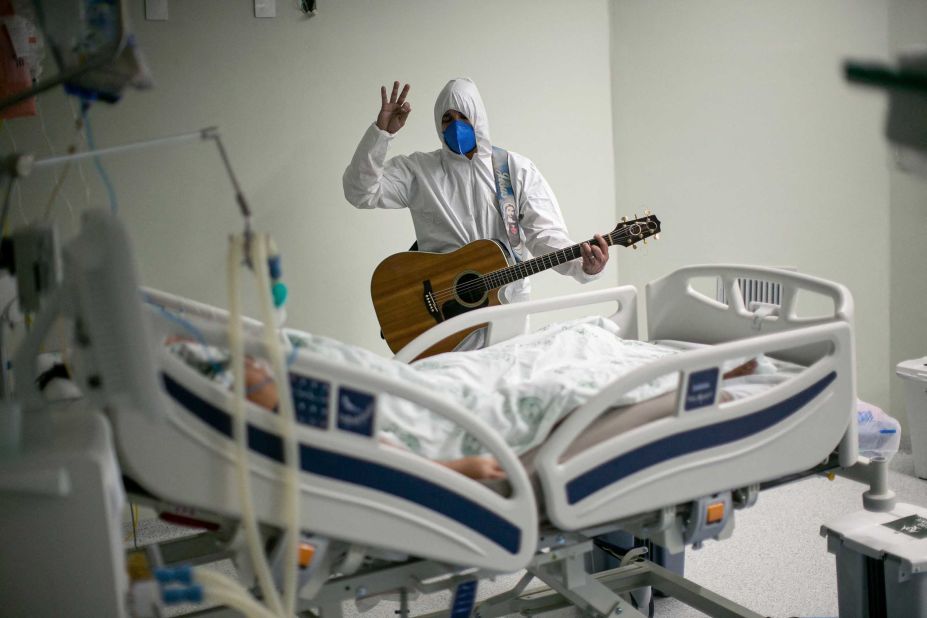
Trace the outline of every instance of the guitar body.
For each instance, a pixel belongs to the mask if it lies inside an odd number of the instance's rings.
[[[581,243],[509,265],[503,247],[494,240],[478,240],[450,253],[405,252],[388,257],[374,271],[371,283],[372,299],[383,337],[394,354],[423,332],[445,320],[474,309],[500,304],[498,290],[505,285],[551,268],[583,257]],[[585,241],[592,244],[603,240],[607,246],[619,245],[636,249],[638,243],[652,236],[659,238],[660,220],[646,210],[645,216],[628,221],[625,216],[610,234]],[[417,359],[452,350],[471,333],[485,326],[481,324],[442,340],[421,354]]]
[[[480,279],[482,275],[508,267],[508,263],[502,248],[493,240],[478,240],[450,253],[406,252],[393,255],[382,261],[374,271],[371,283],[371,293],[375,311],[385,339],[390,349],[396,353],[420,334],[444,320],[477,308],[499,304],[498,289],[486,290]],[[470,333],[483,327],[479,325],[446,338],[422,354],[420,358],[452,350]]]

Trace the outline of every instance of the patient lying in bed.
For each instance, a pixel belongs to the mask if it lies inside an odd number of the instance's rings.
[[[358,365],[417,384],[441,393],[480,416],[519,454],[538,446],[563,417],[620,376],[645,363],[679,352],[677,348],[620,338],[614,323],[602,318],[585,318],[545,327],[536,332],[475,351],[446,353],[407,365],[342,342],[310,334],[289,332],[290,340],[297,349],[332,360]],[[380,440],[418,453],[473,478],[501,478],[502,472],[494,460],[484,455],[478,442],[450,421],[412,403],[396,397],[381,394],[378,406]],[[226,352],[213,348],[207,350],[188,340],[169,342],[173,351],[218,381],[231,388]],[[273,411],[279,398],[266,363],[258,359],[247,359],[245,376],[247,397],[253,402]],[[626,393],[614,406],[635,404],[676,390],[678,375],[669,374]],[[759,368],[756,359],[742,359],[725,368],[725,379],[751,374]]]

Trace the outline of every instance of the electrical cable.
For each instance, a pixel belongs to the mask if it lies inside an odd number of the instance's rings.
[[[65,167],[61,174],[57,179],[46,205],[45,211],[43,219],[46,223],[50,219],[55,200],[67,176],[71,166],[70,162],[65,165]],[[66,202],[73,222],[73,209],[65,194]]]
[[[55,199],[64,183],[70,169],[70,163],[65,166],[60,175],[54,174],[55,180],[55,184],[46,208],[45,213],[44,220],[48,222]],[[35,103],[40,124],[43,136],[51,156],[55,156],[56,152],[49,136],[42,109],[39,103],[39,98],[36,97]],[[72,222],[74,221],[74,214],[73,207],[67,194],[65,192],[62,196],[68,209]],[[69,147],[67,152],[75,152],[76,146]]]
[[[68,96],[67,103],[75,128],[78,139],[86,143],[83,133],[83,122],[73,105],[72,99]],[[78,173],[84,188],[85,207],[89,208],[91,203],[91,193],[90,186],[85,175],[82,161],[78,161]]]

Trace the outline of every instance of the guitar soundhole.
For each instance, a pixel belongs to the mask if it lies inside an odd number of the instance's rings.
[[[464,305],[470,307],[480,305],[485,298],[486,290],[485,286],[481,280],[481,274],[473,272],[464,272],[459,275],[455,282],[455,294],[459,302]]]

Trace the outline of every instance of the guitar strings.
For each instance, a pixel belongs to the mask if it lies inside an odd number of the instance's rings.
[[[550,254],[543,256],[539,256],[531,260],[510,266],[482,275],[476,279],[458,287],[442,289],[432,293],[432,298],[437,302],[442,302],[463,293],[475,291],[481,288],[485,292],[500,286],[494,286],[491,288],[486,287],[486,281],[491,277],[507,270],[516,270],[519,266],[523,266],[529,262],[533,262],[537,260],[542,260]],[[611,241],[612,246],[619,240],[623,240],[632,236],[626,229],[616,232],[606,235]],[[566,254],[567,251],[574,251],[581,245],[577,244],[552,253],[561,253]],[[582,257],[581,255],[566,261],[571,261]],[[553,266],[545,266],[545,270]]]
[[[517,269],[518,267],[537,260],[542,260],[550,254],[544,256],[540,256],[531,260],[510,266],[482,275],[476,279],[458,287],[444,289],[433,292],[432,297],[435,301],[443,301],[465,292],[475,291],[482,287],[484,292],[508,284],[506,283],[488,288],[486,286],[486,280],[491,277],[496,276],[503,271]],[[617,241],[632,236],[630,233],[625,233],[626,229],[620,232],[616,232],[607,235],[613,244]],[[580,246],[577,244],[552,253],[564,253],[575,250]],[[580,259],[581,255],[566,261]],[[545,270],[553,265],[549,266],[545,266]],[[621,236],[622,232],[626,235]]]

